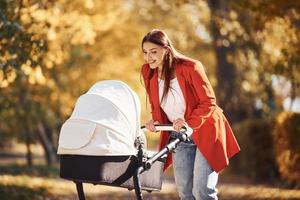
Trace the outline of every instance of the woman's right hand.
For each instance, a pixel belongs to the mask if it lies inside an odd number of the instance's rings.
[[[159,122],[157,121],[155,121],[151,119],[152,120],[148,120],[150,121],[145,124],[146,129],[147,129],[152,132],[156,132],[155,124],[159,124]]]

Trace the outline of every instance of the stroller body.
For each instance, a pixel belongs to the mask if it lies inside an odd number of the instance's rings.
[[[88,92],[79,97],[71,116],[62,126],[59,138],[58,154],[60,155],[60,174],[61,178],[71,180],[76,183],[79,199],[85,200],[82,183],[88,183],[106,185],[135,189],[136,195],[138,199],[142,199],[141,190],[145,190],[149,191],[160,190],[162,185],[162,176],[166,155],[170,151],[175,148],[177,143],[186,139],[185,134],[171,143],[166,148],[159,152],[154,154],[144,149],[145,138],[143,130],[140,125],[140,104],[139,99],[135,92],[127,85],[120,81],[109,80],[96,83],[90,88]],[[172,130],[172,126],[160,126],[160,130]]]

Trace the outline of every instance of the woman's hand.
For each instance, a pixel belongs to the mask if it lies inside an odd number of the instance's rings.
[[[183,119],[179,118],[173,121],[173,127],[176,132],[180,132],[180,130],[184,125],[185,127],[186,123]]]
[[[145,124],[146,129],[147,129],[152,132],[156,132],[156,129],[154,125],[157,124],[158,124],[160,123],[151,119],[150,121]]]

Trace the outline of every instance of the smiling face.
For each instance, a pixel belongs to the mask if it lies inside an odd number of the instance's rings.
[[[145,42],[142,47],[143,49],[143,53],[145,62],[148,63],[151,69],[159,68],[161,71],[163,64],[164,56],[167,50],[161,46],[158,45],[150,42]]]

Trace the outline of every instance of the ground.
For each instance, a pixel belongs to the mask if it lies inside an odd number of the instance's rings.
[[[76,188],[74,183],[70,181],[64,180],[58,177],[59,169],[58,165],[50,167],[41,162],[43,156],[36,154],[34,162],[37,165],[33,168],[26,168],[24,154],[14,154],[14,156],[9,156],[2,153],[0,156],[0,200],[72,200],[77,199]],[[218,185],[219,193],[219,199],[224,200],[300,200],[300,189],[289,189],[280,187],[276,184],[268,183],[257,183],[251,182],[244,178],[223,173],[221,172]],[[84,189],[86,194],[87,200],[115,200],[119,199],[126,200],[130,200],[135,199],[134,191],[129,191],[126,189],[100,185],[84,184]],[[163,177],[162,191],[149,193],[143,192],[144,199],[151,200],[179,200],[171,170],[169,170]]]
[[[22,199],[21,196],[32,195],[34,192],[33,199],[62,200],[72,200],[77,198],[75,186],[73,182],[64,180],[56,177],[57,178],[34,177],[26,175],[0,175],[0,184],[6,187],[6,192],[16,192],[20,195],[14,199]],[[300,199],[300,190],[278,188],[268,185],[254,184],[219,182],[219,195],[220,199],[225,200],[293,200]],[[84,184],[84,189],[88,200],[95,200],[97,199],[108,200],[120,199],[124,200],[135,199],[134,191],[130,191],[126,189],[107,186]],[[149,193],[143,192],[144,199],[153,200],[157,199],[164,200],[179,199],[176,190],[174,182],[167,180],[165,180],[161,191]],[[1,189],[0,194],[1,196]]]

